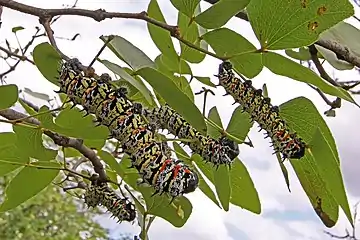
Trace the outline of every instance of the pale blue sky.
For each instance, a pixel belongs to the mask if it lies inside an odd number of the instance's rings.
[[[182,239],[227,240],[264,240],[268,239],[285,240],[289,239],[304,240],[311,239],[318,240],[327,238],[322,232],[325,228],[318,219],[289,164],[286,163],[290,176],[292,193],[288,192],[276,159],[267,141],[263,139],[263,135],[254,128],[250,133],[251,138],[257,148],[241,147],[241,153],[239,157],[247,167],[257,189],[262,203],[262,214],[256,215],[235,206],[231,206],[230,211],[226,212],[218,208],[199,191],[188,195],[193,204],[193,213],[183,228],[178,229],[161,219],[156,219],[150,231],[150,239],[162,240],[171,239],[178,240]],[[77,33],[81,35],[73,42],[58,39],[57,42],[62,51],[71,57],[77,57],[85,64],[90,62],[102,45],[99,35],[117,34],[125,38],[144,51],[153,60],[159,53],[147,32],[146,23],[138,20],[115,19],[103,21],[99,23],[91,19],[67,16],[58,21],[53,27],[56,36],[66,37],[70,38]],[[356,145],[350,144],[360,140],[360,131],[356,127],[357,121],[360,117],[360,110],[350,103],[344,102],[342,108],[337,111],[337,118],[325,118],[337,142],[341,158],[351,207],[359,199],[360,191],[357,186],[360,167],[358,160],[360,150]],[[273,104],[280,104],[298,96],[305,96],[313,101],[321,113],[327,110],[327,106],[319,96],[305,84],[277,76],[264,69],[254,80],[254,85],[259,88],[266,82]],[[24,45],[33,33],[34,26],[38,24],[38,20],[31,16],[4,9],[2,17],[3,24],[0,30],[0,44],[4,45],[5,37],[13,44],[17,43],[11,32],[12,27],[21,25],[27,29],[18,33]],[[22,63],[17,70],[8,76],[7,82],[18,84],[20,88],[27,87],[35,91],[46,93],[52,96],[56,87],[46,81],[33,65]],[[148,0],[105,1],[79,0],[78,7],[93,9],[103,8],[109,11],[134,12],[139,12],[147,9]],[[232,113],[236,106],[230,104],[234,101],[229,97],[222,97],[223,89],[217,89],[215,97],[211,97],[208,102],[207,109],[217,106],[224,123],[227,124]],[[212,75],[216,73],[218,60],[208,57],[200,64],[192,66],[193,72],[201,76],[210,76],[215,83],[216,79]],[[240,33],[252,42],[255,46],[259,46],[249,24],[237,19],[232,19],[226,26]],[[131,232],[138,233],[139,227],[126,223],[119,225],[107,218],[102,219],[103,224],[113,230],[113,234],[120,232]],[[177,11],[168,0],[158,0],[160,6],[169,24],[176,24]],[[63,4],[71,5],[74,1],[53,1],[30,0],[21,2],[35,6],[52,8],[59,7]],[[356,80],[360,77],[349,70],[335,74],[339,78],[345,80]],[[347,222],[341,211],[339,223],[331,231],[335,233],[342,234]],[[107,50],[100,57],[116,62],[117,58]],[[94,67],[100,72],[109,71],[97,62]],[[1,72],[8,67],[2,60],[0,64]],[[196,103],[201,109],[202,99],[196,98]],[[9,126],[0,125],[1,129],[10,130]],[[194,89],[199,89],[201,85],[193,84]],[[204,2],[203,8],[210,6]],[[357,22],[349,21],[359,27]],[[38,43],[47,40],[43,38]],[[355,97],[359,103],[359,97]]]

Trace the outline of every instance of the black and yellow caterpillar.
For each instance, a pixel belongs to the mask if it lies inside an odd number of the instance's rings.
[[[60,88],[59,92],[65,93],[71,100],[75,104],[80,104],[88,114],[90,113],[95,115],[99,123],[108,127],[110,131],[111,137],[115,138],[121,143],[123,151],[131,157],[132,163],[132,167],[136,167],[142,178],[142,182],[150,185],[154,187],[156,193],[160,194],[165,192],[174,197],[195,191],[199,182],[197,174],[181,161],[170,158],[162,149],[161,144],[156,141],[154,132],[149,126],[144,118],[137,110],[131,101],[127,99],[122,88],[113,90],[109,82],[103,79],[97,80],[91,77],[86,77],[84,73],[79,69],[80,62],[76,59],[72,59],[62,64],[59,78]]]
[[[149,121],[157,127],[163,129],[167,129],[172,134],[183,139],[192,140],[194,141],[181,141],[185,144],[187,144],[194,153],[198,153],[206,162],[210,162],[214,164],[214,166],[218,166],[222,164],[230,165],[239,154],[238,144],[225,136],[222,137],[217,140],[209,136],[205,136],[198,131],[179,114],[168,105],[167,104],[151,110],[146,109],[142,109],[142,113]]]
[[[104,206],[112,215],[112,217],[118,217],[118,222],[127,221],[132,222],[136,216],[136,212],[134,204],[133,204],[125,198],[120,198],[113,190],[109,188],[106,182],[100,183],[96,181],[91,183],[86,189],[84,196],[84,201],[88,207],[92,207],[94,208],[98,206]]]
[[[268,97],[263,97],[261,89],[256,89],[252,86],[252,82],[250,80],[242,81],[236,77],[232,69],[232,64],[228,60],[219,65],[218,73],[216,76],[219,80],[219,84],[225,89],[226,93],[232,96],[236,102],[240,104],[243,110],[250,114],[251,118],[259,124],[260,128],[266,130],[268,136],[273,140],[275,152],[279,152],[283,154],[283,159],[300,159],[305,155],[306,143],[301,138],[297,137],[296,133],[289,130],[284,119],[282,119],[279,113],[279,108],[276,106],[272,106]]]

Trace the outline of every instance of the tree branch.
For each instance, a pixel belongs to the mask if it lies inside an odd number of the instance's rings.
[[[99,174],[99,178],[103,181],[108,180],[101,161],[98,157],[94,151],[84,145],[83,144],[82,140],[63,136],[48,130],[44,130],[44,134],[50,137],[57,145],[65,147],[69,147],[73,148],[77,150],[84,156],[90,160],[93,166],[96,173]],[[26,118],[25,122],[36,125],[40,125],[40,121],[34,118],[30,117],[25,114],[16,111],[12,109],[5,109],[0,111],[0,116],[1,116],[9,120],[14,120]]]
[[[9,56],[12,56],[17,58],[22,61],[27,61],[33,64],[35,64],[32,60],[23,55],[19,55],[5,48],[0,46],[0,50],[4,52]]]
[[[222,60],[226,60],[228,57],[220,57],[213,53],[201,48],[198,46],[184,39],[180,36],[179,28],[176,26],[170,25],[149,17],[145,11],[138,13],[107,12],[106,10],[102,9],[95,10],[79,9],[72,8],[56,9],[49,9],[39,8],[14,1],[10,0],[0,0],[0,5],[17,11],[39,17],[40,18],[40,22],[44,27],[46,31],[49,38],[51,44],[58,50],[50,25],[51,19],[56,16],[68,15],[88,17],[93,19],[98,22],[107,19],[118,18],[122,18],[143,20],[154,25],[169,31],[171,36],[177,39],[184,44],[190,47],[209,55]],[[60,55],[62,55],[63,59],[68,60],[69,58],[59,50]],[[86,70],[87,67],[81,66],[82,70]]]

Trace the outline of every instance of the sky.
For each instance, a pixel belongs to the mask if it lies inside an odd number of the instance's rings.
[[[345,233],[345,228],[351,228],[341,210],[339,220],[333,229],[326,229],[314,212],[289,163],[285,163],[289,173],[291,188],[291,194],[287,189],[280,169],[267,140],[263,140],[263,133],[258,133],[256,126],[250,131],[250,136],[256,148],[241,146],[239,158],[246,166],[258,192],[262,207],[262,213],[257,215],[233,205],[228,212],[221,210],[198,190],[187,195],[193,205],[193,211],[187,223],[181,228],[176,228],[158,217],[151,226],[149,234],[150,239],[163,240],[167,239],[232,240],[265,240],[269,239],[286,240],[290,238],[297,240],[308,240],[332,239],[323,233],[324,229],[340,236]],[[80,36],[73,42],[57,38],[58,47],[70,57],[78,57],[83,64],[89,64],[103,44],[98,36],[113,34],[122,36],[143,51],[153,60],[160,53],[150,38],[145,22],[139,20],[113,19],[100,22],[80,17],[64,16],[53,25],[55,36],[69,38],[80,32]],[[360,189],[358,185],[358,174],[360,170],[360,164],[358,160],[360,149],[355,143],[360,141],[360,129],[357,129],[357,121],[360,117],[360,110],[350,103],[343,101],[343,106],[336,110],[336,118],[324,118],[332,132],[340,154],[341,166],[351,209],[360,198]],[[320,113],[326,111],[328,107],[316,92],[303,83],[275,75],[264,68],[261,73],[252,80],[255,87],[260,88],[265,82],[273,104],[277,105],[299,96],[307,97],[313,101]],[[2,16],[3,23],[0,32],[0,45],[5,47],[5,38],[15,47],[16,39],[11,31],[11,27],[22,26],[26,29],[17,33],[23,47],[26,44],[39,24],[37,18],[4,8]],[[26,88],[53,96],[56,87],[47,81],[34,66],[28,63],[21,63],[16,70],[9,75],[6,81],[18,85],[20,89]],[[147,9],[149,0],[128,0],[124,1],[106,0],[78,0],[78,7],[92,9],[102,8],[108,11],[131,12],[140,12]],[[207,110],[216,105],[225,127],[237,105],[231,105],[233,101],[231,97],[223,97],[224,90],[219,88],[215,90],[216,95],[208,99]],[[201,64],[191,65],[194,75],[211,77],[212,82],[218,81],[211,75],[216,74],[219,61],[207,56]],[[225,26],[244,36],[258,48],[259,45],[249,23],[238,19],[231,19]],[[120,225],[107,218],[100,218],[101,223],[111,230],[113,236],[127,232],[139,234],[139,226],[126,223]],[[176,26],[177,12],[168,0],[157,0],[168,23]],[[22,2],[30,5],[47,8],[60,8],[63,4],[72,6],[73,2],[69,0],[55,1],[26,0]],[[334,72],[329,71],[330,75],[345,81],[359,79],[359,75],[351,71]],[[119,63],[118,59],[109,51],[105,50],[100,58]],[[97,72],[109,72],[104,66],[97,62],[94,66]],[[0,73],[9,68],[4,61],[0,61]],[[202,97],[195,97],[195,103],[202,110]],[[11,126],[1,124],[0,131],[11,131]],[[192,85],[194,93],[203,86],[194,82]],[[359,28],[359,24],[351,19],[347,21]],[[36,44],[47,41],[46,37],[37,40]],[[202,3],[203,10],[211,5]],[[24,94],[25,99],[35,100]],[[360,97],[354,96],[355,100],[360,101]],[[40,106],[46,102],[37,102]]]

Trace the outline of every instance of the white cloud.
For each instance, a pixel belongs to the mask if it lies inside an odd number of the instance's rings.
[[[253,214],[238,207],[232,206],[229,212],[225,212],[217,207],[199,192],[188,195],[193,204],[193,212],[185,227],[178,229],[161,219],[156,219],[150,231],[150,239],[189,239],[226,240],[237,239],[234,227],[245,233],[249,239],[269,239],[286,240],[290,238],[295,239],[326,239],[321,230],[325,229],[315,214],[293,171],[288,163],[286,165],[289,171],[292,193],[288,191],[280,169],[267,140],[263,140],[262,133],[257,133],[254,128],[251,133],[251,138],[255,145],[253,149],[243,146],[239,157],[247,167],[259,193],[263,212],[276,211],[286,214],[290,210],[305,213],[309,212],[309,220],[288,221],[276,220]],[[103,44],[99,37],[101,35],[117,34],[125,38],[141,49],[154,60],[159,52],[151,40],[146,27],[146,23],[139,20],[116,19],[108,20],[99,23],[91,19],[78,17],[64,16],[54,26],[55,36],[70,37],[79,32],[81,36],[74,41],[57,40],[59,46],[63,52],[72,57],[77,57],[85,63],[89,63]],[[337,111],[337,118],[325,118],[335,137],[342,160],[342,166],[347,182],[347,189],[356,196],[360,195],[357,185],[360,168],[357,157],[360,153],[357,146],[350,143],[358,140],[357,120],[360,116],[359,110],[349,103],[343,102],[342,108]],[[298,96],[304,96],[314,101],[320,112],[327,110],[327,106],[317,93],[302,83],[272,74],[265,68],[253,81],[255,86],[260,87],[266,82],[273,104],[279,104]],[[4,44],[6,37],[14,45],[16,41],[10,29],[17,25],[25,26],[25,30],[19,33],[24,45],[31,36],[33,27],[38,24],[37,17],[16,13],[5,8],[2,16],[3,24],[1,30],[0,44]],[[35,91],[44,92],[53,96],[52,90],[56,89],[54,85],[48,83],[36,69],[29,64],[21,63],[17,70],[8,77],[7,82],[30,88]],[[149,1],[85,1],[79,0],[79,6],[94,9],[103,8],[109,11],[138,12],[146,9]],[[216,105],[226,126],[235,107],[231,105],[232,101],[231,97],[222,97],[223,89],[217,89],[215,97],[211,97],[208,102],[207,110]],[[211,77],[212,81],[217,81],[212,76],[216,71],[219,60],[207,57],[205,61],[200,64],[191,66],[196,75]],[[255,46],[259,46],[251,29],[250,25],[240,20],[232,19],[227,26],[247,37]],[[176,24],[177,13],[169,1],[161,0],[159,2],[166,18],[170,24]],[[70,5],[74,2],[69,0],[60,2],[52,1],[29,0],[22,3],[50,8],[61,7],[62,2]],[[103,223],[116,231],[137,231],[138,227],[125,224]],[[349,226],[343,213],[341,211],[339,223],[330,232],[342,234],[344,229]],[[336,74],[343,79],[349,80],[358,79],[358,76],[348,71]],[[119,63],[119,60],[107,49],[100,57]],[[96,62],[95,67],[99,72],[108,70],[100,64]],[[196,103],[201,109],[202,97],[196,97]],[[7,65],[1,61],[0,69],[7,69]],[[351,205],[355,203],[356,199],[350,196]],[[36,42],[48,41],[44,38]],[[201,85],[194,84],[197,90]],[[233,228],[229,228],[228,224],[232,224]]]

